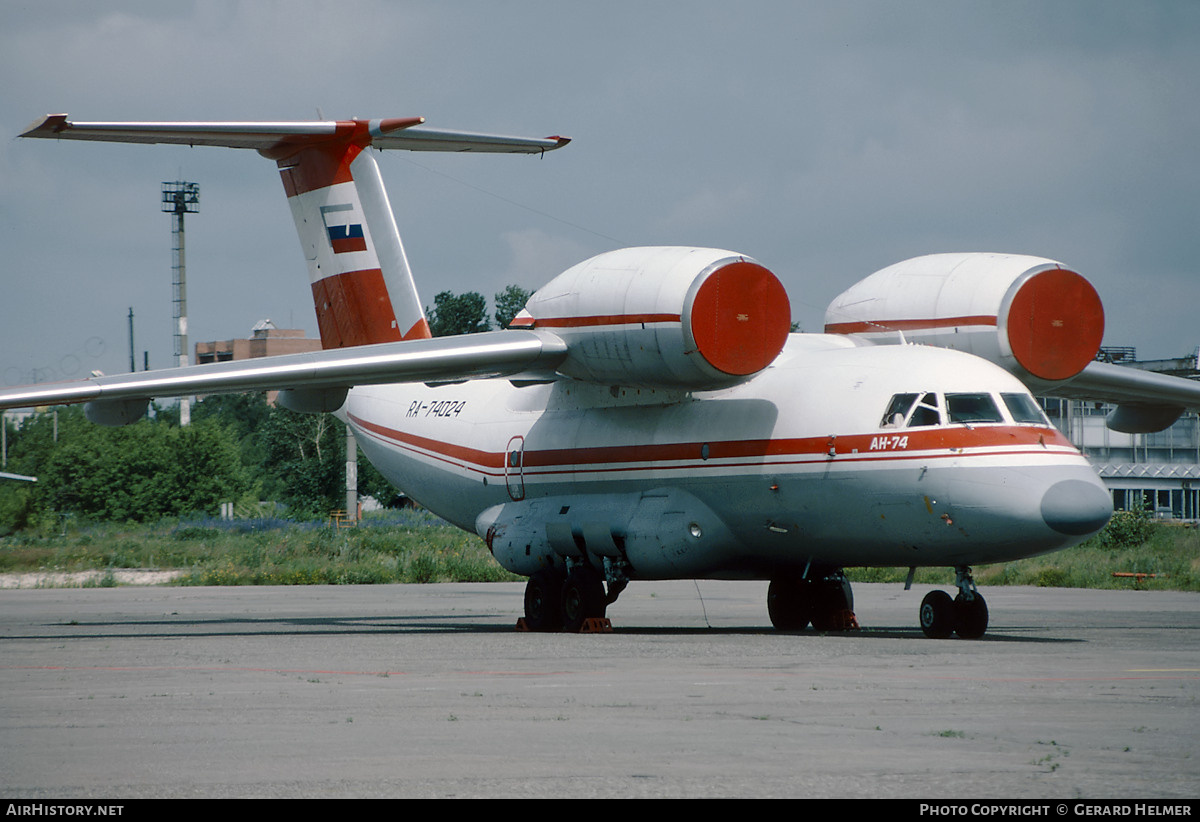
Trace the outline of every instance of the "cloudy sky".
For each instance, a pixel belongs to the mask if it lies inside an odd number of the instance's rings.
[[[925,253],[979,250],[1036,254],[1065,262],[1095,283],[1107,308],[1106,345],[1135,345],[1142,357],[1181,356],[1200,345],[1200,102],[1200,3],[1115,0],[954,2],[534,2],[268,2],[70,2],[0,2],[0,284],[0,381],[10,384],[128,368],[127,313],[135,310],[137,358],[165,368],[172,352],[170,218],[160,211],[160,182],[183,179],[201,184],[201,212],[187,221],[191,341],[247,336],[258,319],[317,332],[305,269],[276,170],[253,152],[19,140],[14,137],[43,114],[65,112],[78,120],[290,119],[425,116],[430,127],[573,138],[571,146],[542,158],[383,153],[380,163],[424,300],[443,289],[493,294],[511,282],[532,289],[586,256],[625,245],[679,244],[723,247],[753,256],[777,273],[790,291],[794,317],[805,330],[821,330],[825,305],[853,282],[890,263]]]

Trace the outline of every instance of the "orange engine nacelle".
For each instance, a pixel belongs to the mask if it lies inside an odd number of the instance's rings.
[[[685,247],[626,248],[596,256],[568,269],[533,295],[512,326],[549,330],[567,342],[568,356],[558,369],[564,375],[597,383],[705,390],[742,382],[767,367],[781,351],[791,327],[790,308],[786,291],[775,275],[756,261],[730,251]]]
[[[1104,329],[1104,314],[1099,296],[1091,284],[1080,275],[1051,260],[1031,256],[971,253],[930,255],[901,262],[873,274],[841,294],[827,307],[825,331],[831,333],[860,335],[878,342],[906,340],[969,352],[989,360],[1021,377],[1030,376],[1049,382],[1067,379],[1080,373],[1098,352]]]

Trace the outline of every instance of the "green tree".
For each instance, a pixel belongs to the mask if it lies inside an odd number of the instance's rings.
[[[28,527],[33,524],[32,520],[35,515],[33,498],[36,487],[31,483],[24,481],[0,480],[0,536]],[[6,460],[3,470],[13,473],[34,476],[27,468],[35,463],[28,457],[30,451],[29,436],[23,436],[20,427],[14,420],[4,417],[3,422],[6,438]]]
[[[199,424],[180,429],[146,419],[120,429],[87,424],[77,409],[59,410],[58,441],[45,441],[46,420],[38,420],[31,430],[38,481],[32,501],[42,515],[69,513],[100,520],[141,521],[200,512],[215,514],[220,502],[238,499],[250,487],[249,476],[242,464],[234,438],[225,427],[215,424]]]
[[[325,516],[331,510],[344,508],[345,501],[345,427],[331,414],[300,414],[275,405],[256,433],[257,442],[264,456],[261,468],[268,494],[288,507],[289,515],[299,517]]]
[[[268,405],[262,393],[210,396],[193,407],[192,426],[179,428],[168,413],[121,428],[108,428],[87,422],[79,405],[30,416],[20,428],[9,425],[9,472],[38,476],[39,483],[0,482],[0,534],[56,522],[65,513],[98,520],[147,520],[203,512],[214,515],[220,502],[271,499],[285,504],[293,517],[322,517],[345,504],[345,426],[331,414],[307,415]],[[372,496],[386,504],[394,503],[398,492],[364,459],[359,460],[358,493]]]
[[[237,443],[243,465],[255,476],[261,477],[265,455],[258,433],[270,415],[271,409],[264,392],[210,395],[192,407],[192,423],[199,423],[211,420],[227,428]]]
[[[495,310],[494,315],[499,328],[508,328],[515,317],[524,307],[531,296],[530,292],[516,285],[509,285],[502,291],[494,295]]]
[[[209,395],[192,407],[192,422],[198,422],[213,419],[231,429],[239,441],[253,434],[265,421],[270,413],[271,407],[267,402],[265,393],[261,392]]]
[[[1099,535],[1100,544],[1105,548],[1120,549],[1135,548],[1150,540],[1154,535],[1158,526],[1140,493],[1126,510],[1115,512]]]
[[[487,306],[485,297],[477,292],[469,292],[459,295],[449,291],[443,291],[434,296],[434,308],[425,307],[432,335],[436,337],[485,332],[491,328],[487,315]]]
[[[345,426],[334,417],[325,414],[323,420],[267,405],[265,393],[212,395],[193,408],[193,421],[214,419],[227,426],[238,440],[243,463],[257,480],[261,496],[286,503],[293,512],[307,516],[322,516],[345,505],[344,453]],[[358,461],[358,492],[388,505],[396,500],[398,492],[360,453]]]

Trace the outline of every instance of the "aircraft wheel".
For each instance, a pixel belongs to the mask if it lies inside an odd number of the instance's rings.
[[[954,630],[955,612],[954,602],[946,592],[939,590],[935,590],[926,595],[921,604],[919,613],[921,628],[927,637],[941,639],[949,637]]]
[[[602,580],[599,574],[591,568],[579,567],[570,571],[562,587],[560,601],[562,629],[567,632],[578,632],[588,618],[603,618],[606,611],[606,598]]]
[[[561,624],[561,597],[562,579],[549,570],[537,571],[530,577],[526,587],[524,598],[525,620],[528,629],[534,631],[557,631]]]
[[[815,589],[811,617],[814,630],[823,632],[844,630],[846,626],[844,620],[846,612],[853,612],[853,595],[850,582],[843,576],[839,575],[814,583]]]
[[[802,580],[777,578],[771,581],[768,590],[767,601],[768,611],[772,624],[778,631],[803,631],[809,623],[812,606],[810,584]]]
[[[988,623],[988,611],[986,603],[982,595],[975,593],[973,599],[968,602],[961,593],[954,599],[955,625],[955,630],[959,637],[966,639],[977,639],[983,636],[986,631]]]

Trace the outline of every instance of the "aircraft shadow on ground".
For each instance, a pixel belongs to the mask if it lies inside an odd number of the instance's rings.
[[[44,624],[49,632],[28,632],[7,635],[2,640],[172,639],[228,637],[311,636],[317,637],[336,636],[450,634],[497,634],[518,633],[515,624],[496,624],[494,615],[427,614],[410,616],[397,616],[267,618],[227,617],[208,619],[75,621]],[[842,632],[780,632],[769,626],[627,626],[616,624],[611,635],[642,636],[681,636],[774,635],[808,641],[919,640],[925,642],[939,642],[925,637],[918,627],[882,626]],[[1062,637],[1030,636],[1031,628],[997,628],[974,642],[1031,644],[1080,643],[1085,639]],[[586,641],[588,634],[579,634],[580,641]],[[941,641],[955,642],[956,638]]]

